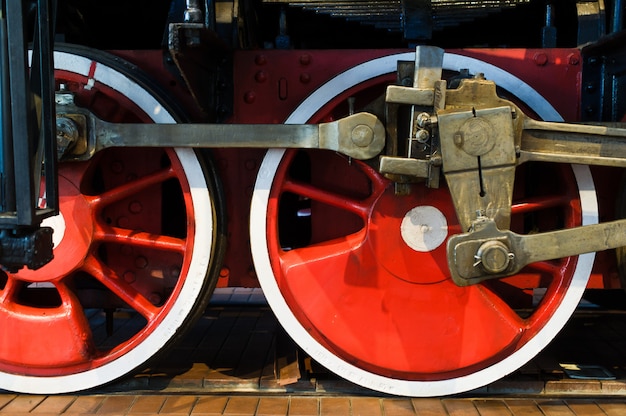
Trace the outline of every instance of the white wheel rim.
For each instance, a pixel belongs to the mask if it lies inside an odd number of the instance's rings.
[[[209,193],[202,168],[192,149],[174,149],[186,174],[191,194],[196,232],[193,243],[193,253],[185,281],[178,296],[168,313],[154,331],[132,350],[116,359],[101,366],[81,373],[50,377],[37,377],[0,373],[0,387],[11,391],[40,394],[51,394],[83,390],[103,385],[125,375],[159,352],[176,333],[190,313],[197,297],[201,295],[210,261],[213,242],[213,230],[212,197]],[[139,85],[115,69],[81,56],[65,52],[54,51],[55,68],[87,77],[92,72],[91,78],[116,90],[139,106],[156,123],[175,123],[173,116],[163,108],[157,100]]]
[[[266,216],[270,191],[276,171],[284,154],[285,150],[271,149],[266,155],[260,168],[252,197],[250,223],[251,245],[253,259],[261,287],[268,302],[280,323],[299,346],[318,362],[345,379],[367,388],[396,395],[422,397],[454,394],[478,388],[497,380],[516,370],[545,348],[566,323],[580,301],[592,269],[595,253],[580,254],[568,291],[552,317],[537,334],[522,347],[501,361],[474,373],[451,379],[432,381],[409,381],[380,376],[357,367],[331,353],[305,330],[286,303],[275,279],[269,257],[266,230]],[[354,67],[338,75],[319,88],[294,110],[287,120],[287,124],[304,124],[328,102],[349,89],[365,81],[396,71],[397,60],[414,61],[414,53],[404,53],[379,58]],[[523,81],[497,67],[470,57],[445,53],[442,67],[447,70],[458,70],[468,68],[474,73],[483,72],[486,78],[495,81],[498,86],[512,92],[543,119],[551,121],[562,121],[562,117],[540,94]],[[598,223],[598,208],[592,176],[587,166],[572,165],[579,190],[582,212],[582,225]]]

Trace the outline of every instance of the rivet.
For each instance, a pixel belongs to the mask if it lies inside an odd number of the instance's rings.
[[[133,250],[132,246],[128,245],[122,245],[120,248],[120,250],[121,254],[127,256],[132,255],[133,251]]]
[[[249,91],[245,93],[244,97],[244,101],[249,104],[253,103],[256,99],[256,95],[255,92],[251,91]]]
[[[121,228],[129,228],[130,222],[127,216],[122,216],[116,219],[116,225]]]
[[[122,172],[124,170],[124,166],[122,162],[120,161],[115,161],[111,163],[111,171],[118,174]]]
[[[300,56],[300,60],[299,58],[301,64],[306,66],[310,64],[312,60],[312,59],[311,55],[307,54],[304,54]]]
[[[256,162],[254,159],[249,159],[245,161],[245,167],[246,169],[251,171],[255,169],[257,167],[257,163]]]
[[[255,79],[258,83],[262,83],[266,82],[268,77],[266,72],[261,70],[255,74]]]
[[[130,271],[126,271],[125,273],[124,271],[123,277],[124,281],[128,283],[134,283],[136,280],[136,275],[134,272]]]
[[[266,56],[261,54],[262,55],[257,55],[255,58],[255,63],[258,65],[265,65],[267,62],[267,58]]]
[[[300,76],[300,82],[304,84],[308,84],[311,80],[311,78],[310,74],[306,73],[302,73]]]
[[[228,278],[230,273],[229,269],[227,267],[223,267],[220,271],[219,276],[221,278]]]
[[[568,63],[571,65],[578,65],[580,61],[579,56],[575,54],[569,54],[568,57]]]
[[[176,278],[180,275],[181,271],[181,268],[178,266],[172,266],[170,269],[170,275],[172,278]]]
[[[128,208],[131,213],[135,214],[139,214],[142,210],[142,204],[138,201],[134,201],[130,203]]]
[[[159,305],[162,303],[163,299],[162,295],[160,293],[156,292],[152,292],[148,297],[149,302],[153,304],[154,305]]]
[[[148,264],[148,260],[143,256],[137,256],[135,259],[135,266],[140,269],[142,269],[146,268]]]

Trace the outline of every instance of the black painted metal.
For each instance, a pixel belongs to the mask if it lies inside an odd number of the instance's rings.
[[[54,103],[53,42],[55,7],[56,0],[37,0],[34,25],[30,25],[26,11],[27,1],[8,1],[3,6],[3,22],[0,35],[6,56],[0,55],[2,66],[2,94],[4,98],[2,116],[3,187],[0,218],[0,263],[6,268],[15,269],[25,265],[32,268],[38,268],[52,258],[52,230],[39,228],[42,218],[58,213],[58,196],[57,192],[55,110]],[[27,29],[34,26],[32,64],[30,69],[28,63],[28,38]],[[40,208],[39,203],[42,182],[46,193],[46,205]]]
[[[607,37],[582,49],[583,63],[581,102],[581,121],[623,121],[626,116],[626,102],[623,98],[626,93],[626,30],[615,35]]]

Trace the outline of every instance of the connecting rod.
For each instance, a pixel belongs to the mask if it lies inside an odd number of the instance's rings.
[[[307,125],[270,124],[258,125],[224,124],[118,124],[106,122],[90,114],[76,111],[57,114],[57,126],[62,119],[65,131],[60,131],[64,137],[72,137],[75,144],[66,146],[69,150],[63,157],[81,160],[92,156],[95,152],[111,147],[122,147],[126,146],[139,147],[246,148],[293,148],[324,149],[336,151],[356,159],[371,159],[381,152],[385,144],[385,130],[381,121],[374,115],[367,113],[358,113],[333,122]]]

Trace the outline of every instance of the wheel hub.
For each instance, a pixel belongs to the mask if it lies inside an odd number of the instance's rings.
[[[444,215],[436,207],[425,205],[423,206],[417,206],[406,213],[401,223],[401,235],[405,243],[414,250],[420,252],[429,252],[434,250],[444,242],[447,236],[447,222]]]
[[[427,199],[422,195],[422,191],[415,187],[410,196],[396,196],[391,185],[373,206],[369,227],[369,236],[372,252],[379,264],[398,279],[418,284],[433,284],[447,279],[446,252],[444,243],[449,233],[448,218],[454,218],[454,213],[443,202],[447,196],[439,190],[431,190]],[[419,203],[426,200],[428,204]]]

